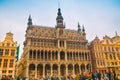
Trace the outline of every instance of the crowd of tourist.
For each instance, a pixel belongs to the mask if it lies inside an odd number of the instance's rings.
[[[50,77],[35,79],[28,79],[31,80],[120,80],[120,77],[119,79],[117,75],[116,75],[115,71],[109,72],[111,71],[102,72],[102,73],[95,71],[97,72],[92,73],[94,72],[92,72],[86,73],[88,72],[84,73],[78,74],[74,77],[70,75],[66,77]],[[14,79],[11,77],[8,76],[1,79],[2,80],[29,80],[25,77],[22,78],[18,76],[16,79]]]
[[[118,77],[115,72],[116,71],[111,72],[109,71],[101,73],[100,73],[96,71],[95,73],[91,72],[88,74],[81,73],[81,74],[76,75],[75,79],[72,80],[76,80],[120,80],[120,79],[118,79]],[[71,79],[68,78],[67,80],[71,80]]]
[[[93,73],[93,72],[86,73],[88,72],[84,73],[78,74],[74,77],[70,75],[66,77],[58,77],[60,78],[56,77],[50,77],[52,78],[49,77],[37,79],[38,80],[120,80],[116,74],[115,71],[109,72],[111,71],[101,72],[102,73],[96,71],[96,72]]]

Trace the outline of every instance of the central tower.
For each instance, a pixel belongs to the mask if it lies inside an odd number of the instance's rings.
[[[61,10],[62,9],[58,8],[58,11],[56,19],[56,25],[57,23],[56,28],[60,27],[58,28],[65,28],[64,23],[63,25],[63,20],[64,20],[62,16]]]

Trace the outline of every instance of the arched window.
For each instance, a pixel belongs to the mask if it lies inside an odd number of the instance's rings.
[[[60,58],[61,60],[65,60],[65,54],[62,50],[60,53]]]

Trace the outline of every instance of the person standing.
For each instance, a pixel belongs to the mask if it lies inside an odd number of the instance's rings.
[[[111,80],[111,75],[110,71],[106,71],[108,72],[106,74],[108,79]]]
[[[92,74],[92,79],[95,80],[95,77],[93,71]]]
[[[101,80],[101,75],[98,71],[97,73],[97,76],[98,80]]]
[[[114,80],[116,80],[116,74],[114,70],[113,72],[113,76]]]

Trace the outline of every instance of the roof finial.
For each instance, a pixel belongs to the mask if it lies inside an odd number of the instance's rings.
[[[118,35],[117,31],[116,30],[115,33],[117,37]]]
[[[30,14],[29,13],[28,24],[28,25],[32,25],[32,19]]]
[[[85,32],[84,25],[81,26],[83,27],[82,31]]]
[[[86,35],[84,27],[84,25],[82,25],[83,29],[82,30],[83,34]]]

